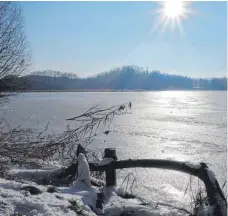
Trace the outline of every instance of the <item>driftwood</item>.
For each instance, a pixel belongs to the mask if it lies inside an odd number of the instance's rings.
[[[168,160],[146,159],[142,160],[130,160],[114,161],[108,164],[103,166],[99,166],[96,164],[90,163],[90,171],[103,171],[111,169],[120,169],[129,168],[144,167],[153,168],[168,169],[183,172],[197,177],[203,181],[205,185],[206,190],[210,205],[215,206],[214,214],[217,216],[223,216],[227,215],[227,202],[219,185],[217,180],[213,175],[213,173],[208,167],[205,163],[200,163],[199,165],[195,166],[185,162],[172,161]]]
[[[191,165],[190,163],[182,162],[167,160],[149,159],[137,160],[133,160],[129,159],[131,160],[126,160],[114,161],[106,165],[100,166],[98,164],[90,163],[89,164],[91,171],[104,171],[116,169],[134,168],[139,167],[146,168],[144,167],[151,168],[156,168],[173,170],[183,172],[197,177],[203,181],[205,185],[206,190],[210,205],[215,207],[214,212],[216,216],[223,216],[227,215],[227,202],[225,197],[216,179],[213,175],[213,173],[204,162],[197,165]],[[65,173],[62,173],[62,177],[65,177],[72,171],[71,175],[76,174],[77,164],[72,164],[66,171]]]
[[[187,162],[183,162],[167,160],[155,159],[140,159],[134,160],[128,159],[130,160],[121,160],[119,161],[115,160],[105,165],[99,165],[95,163],[89,163],[90,171],[101,171],[106,172],[106,175],[111,171],[118,169],[134,168],[138,167],[145,168],[155,168],[166,169],[183,172],[194,176],[198,178],[203,181],[205,186],[210,205],[215,207],[214,210],[214,215],[219,216],[227,216],[227,201],[222,191],[214,174],[208,167],[206,163],[194,164]],[[76,175],[77,169],[77,163],[75,163],[70,166],[63,172],[62,172],[60,176],[64,178],[70,175],[71,177]],[[115,154],[115,149],[105,149],[106,157],[110,152]],[[82,146],[78,146],[78,150],[77,154],[84,151],[84,149]],[[110,182],[114,182],[113,187],[116,183],[116,179]],[[116,175],[110,175],[115,178],[116,178]],[[107,175],[106,177],[106,186],[107,184]]]

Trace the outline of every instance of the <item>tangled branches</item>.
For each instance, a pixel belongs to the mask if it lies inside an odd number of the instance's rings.
[[[101,126],[105,126],[108,123],[110,123],[114,116],[122,114],[126,111],[127,105],[114,106],[107,108],[103,108],[97,105],[91,108],[85,112],[81,115],[72,118],[66,119],[69,121],[75,121],[80,125],[72,129],[69,129],[58,137],[57,136],[56,143],[61,144],[57,146],[59,147],[59,158],[66,160],[70,160],[70,162],[76,162],[76,153],[78,144],[79,144],[86,148],[93,140],[97,135],[97,131]]]
[[[62,162],[62,164],[70,164],[77,161],[77,154],[76,154],[78,143],[84,147],[87,147],[97,135],[97,131],[102,125],[104,126],[113,119],[114,116],[122,114],[126,112],[127,108],[131,108],[131,103],[117,106],[113,106],[108,108],[103,108],[97,105],[91,108],[79,116],[67,119],[67,121],[73,121],[77,123],[72,129],[68,126],[64,132],[58,135],[51,135],[47,133],[48,124],[45,128],[43,132],[37,133],[31,129],[24,129],[19,126],[12,130],[10,128],[7,123],[2,120],[0,125],[7,126],[7,130],[1,130],[0,135],[0,159],[1,157],[0,165],[2,166],[1,171],[8,164],[13,164],[23,166],[38,166],[45,162],[52,160],[57,160]]]

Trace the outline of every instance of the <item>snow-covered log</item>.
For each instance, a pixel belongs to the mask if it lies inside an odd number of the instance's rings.
[[[153,168],[168,169],[183,172],[197,177],[203,181],[205,185],[206,190],[210,205],[214,207],[214,215],[219,216],[227,216],[227,202],[220,187],[216,178],[213,172],[208,167],[205,163],[196,164],[192,164],[188,162],[183,162],[167,160],[152,159],[134,160],[129,159],[129,160],[112,161],[111,163],[104,165],[93,164],[93,163],[89,164],[91,171],[103,171],[117,169],[134,168],[139,167],[146,168],[144,167]]]
[[[214,207],[214,215],[219,216],[227,216],[227,201],[219,185],[214,173],[208,167],[205,163],[195,164],[188,162],[182,162],[169,160],[155,159],[150,159],[124,160],[116,161],[116,157],[112,162],[110,159],[109,163],[101,163],[97,164],[93,163],[89,163],[90,171],[102,171],[106,172],[118,169],[133,168],[139,167],[146,168],[155,168],[166,169],[183,172],[197,177],[203,181],[205,185],[206,190],[210,205]],[[76,171],[77,163],[73,164],[69,167],[62,173],[62,177],[67,177],[65,176],[73,175]]]

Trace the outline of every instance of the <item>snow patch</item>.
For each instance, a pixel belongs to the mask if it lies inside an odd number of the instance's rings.
[[[196,163],[188,162],[184,163],[189,167],[195,169],[200,169],[201,167],[201,165]]]
[[[85,154],[80,153],[78,156],[78,175],[77,179],[73,182],[73,186],[76,188],[85,190],[89,190],[91,188],[90,177],[90,172],[89,165],[85,156],[83,155]]]
[[[115,160],[112,158],[104,158],[99,162],[99,166],[100,166],[106,165],[112,162],[113,161]]]

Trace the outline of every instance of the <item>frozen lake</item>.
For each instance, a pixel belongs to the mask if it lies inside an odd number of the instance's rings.
[[[35,126],[41,128],[50,121],[50,131],[57,133],[63,131],[67,123],[65,119],[71,117],[78,115],[95,104],[100,104],[106,106],[115,105],[131,101],[133,106],[131,112],[125,115],[117,116],[109,128],[111,132],[108,136],[101,134],[90,147],[98,151],[107,147],[112,147],[116,148],[119,159],[138,158],[147,158],[168,159],[197,162],[202,161],[206,162],[215,173],[221,185],[225,182],[227,174],[227,91],[221,91],[212,92],[208,91],[159,91],[157,92],[67,92],[45,93],[23,93],[11,98],[9,102],[1,106],[1,111],[5,110],[5,115],[7,120],[12,126],[21,123],[25,126]],[[190,193],[183,195],[190,178],[188,175],[172,171],[152,169],[135,169],[118,172],[120,185],[127,173],[134,172],[137,184],[134,185],[134,190],[147,198],[172,203],[180,202],[187,205],[190,201]],[[197,180],[194,186],[192,187],[197,187]]]

